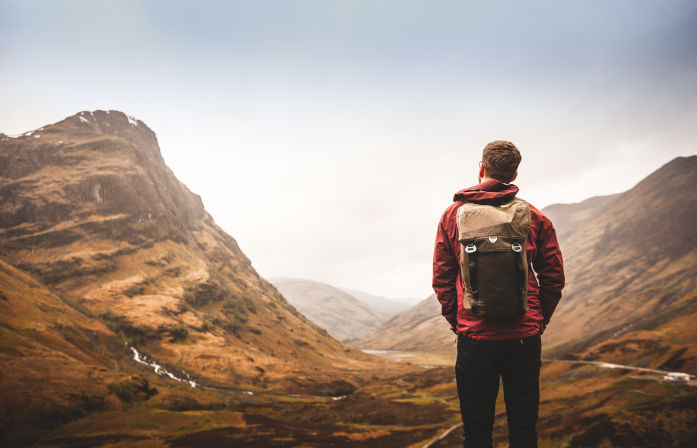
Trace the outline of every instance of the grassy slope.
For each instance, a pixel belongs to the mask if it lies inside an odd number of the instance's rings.
[[[562,300],[545,335],[545,342],[557,355],[582,351],[589,347],[637,330],[652,330],[671,325],[671,320],[682,314],[692,314],[697,298],[694,293],[697,288],[697,249],[695,245],[697,229],[693,224],[697,218],[697,197],[694,193],[697,182],[697,156],[677,158],[663,166],[625,193],[603,198],[594,198],[579,204],[548,207],[545,211],[559,227],[559,240],[564,254],[567,282]],[[671,353],[681,349],[678,343],[675,348],[671,339],[661,341]],[[696,359],[685,359],[686,364],[695,365]],[[660,364],[666,360],[659,357],[652,362]],[[691,351],[684,356],[694,357]]]
[[[155,375],[146,368],[131,361],[129,352],[117,334],[86,309],[71,303],[30,276],[0,260],[0,306],[4,319],[0,330],[2,371],[0,421],[0,440],[4,446],[22,446],[42,436],[40,446],[62,446],[74,444],[121,446],[197,446],[206,442],[228,440],[252,446],[406,446],[429,439],[440,431],[444,423],[457,418],[450,369],[432,370],[370,357],[364,372],[364,385],[341,401],[316,395],[301,397],[265,392],[250,395],[243,392],[198,389]],[[351,378],[351,370],[344,370],[346,377]]]

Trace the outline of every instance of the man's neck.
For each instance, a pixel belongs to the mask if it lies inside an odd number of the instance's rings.
[[[510,183],[503,182],[496,179],[489,177],[485,176],[481,178],[480,177],[479,184],[481,184],[488,181],[496,181],[502,183],[506,185],[509,185]]]

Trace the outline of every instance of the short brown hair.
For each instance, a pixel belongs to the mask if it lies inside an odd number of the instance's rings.
[[[482,164],[486,171],[486,176],[503,182],[508,183],[512,181],[522,158],[520,153],[514,144],[508,141],[497,140],[487,144],[483,150],[482,159]]]

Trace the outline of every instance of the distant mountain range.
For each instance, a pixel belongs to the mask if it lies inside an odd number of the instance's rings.
[[[544,336],[544,349],[548,356],[593,359],[651,367],[697,371],[697,272],[697,156],[675,158],[625,193],[592,198],[577,204],[557,204],[542,209],[554,222],[564,258],[567,281],[560,304]],[[440,312],[436,299],[431,297],[417,306],[394,317],[380,328],[355,344],[363,348],[418,349],[423,350],[449,346],[445,322],[439,327]]]
[[[220,229],[204,209],[201,199],[178,180],[163,161],[155,135],[143,122],[117,111],[83,112],[16,137],[0,135],[0,446],[367,446],[403,446],[433,438],[456,413],[442,398],[414,401],[393,399],[409,389],[412,398],[431,393],[433,378],[447,382],[449,375],[370,356],[343,344],[301,314],[271,284],[258,275],[233,238]],[[373,319],[386,319],[373,310]]]
[[[357,299],[365,303],[382,314],[384,316],[389,319],[400,312],[409,309],[414,301],[407,299],[393,299],[376,295],[363,291],[346,288],[339,288],[348,293]]]
[[[271,278],[269,280],[293,306],[311,321],[327,331],[331,336],[344,341],[357,339],[378,327],[387,320],[386,317],[364,302],[357,299],[348,293],[327,284],[310,280],[290,278]]]

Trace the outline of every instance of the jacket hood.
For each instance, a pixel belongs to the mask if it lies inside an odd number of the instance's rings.
[[[489,179],[479,184],[459,191],[454,196],[453,201],[463,201],[487,204],[498,204],[507,202],[515,197],[520,188],[513,184],[507,184],[494,179]]]

